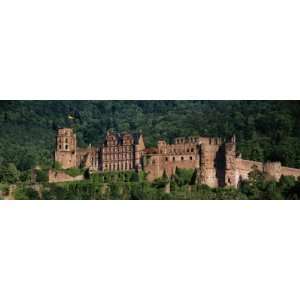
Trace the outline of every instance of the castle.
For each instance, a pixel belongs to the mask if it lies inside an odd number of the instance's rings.
[[[76,135],[71,128],[60,128],[57,133],[56,142],[55,161],[60,163],[63,169],[78,167],[87,168],[92,172],[119,171],[119,172],[133,170],[138,172],[142,170],[146,172],[148,181],[152,181],[160,177],[165,173],[169,177],[175,173],[176,168],[185,169],[193,169],[197,171],[197,183],[201,184],[205,184],[211,187],[223,187],[228,186],[237,187],[240,181],[248,178],[249,173],[255,169],[265,173],[269,179],[279,180],[282,175],[300,177],[300,169],[290,168],[282,166],[280,162],[270,162],[264,163],[255,161],[245,160],[236,152],[236,140],[235,136],[227,140],[220,138],[200,137],[176,138],[173,144],[169,144],[163,140],[159,140],[156,148],[145,148],[143,133],[131,134],[127,133],[119,134],[108,130],[104,143],[98,147],[78,148],[77,145]],[[55,182],[72,180],[74,179],[64,177],[60,172],[49,171],[49,182]],[[78,180],[83,179],[79,176]]]

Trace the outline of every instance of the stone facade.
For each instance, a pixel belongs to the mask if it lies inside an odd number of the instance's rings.
[[[57,144],[55,154],[55,160],[59,162],[63,168],[81,167],[88,168],[92,171],[104,172],[107,171],[126,171],[130,170],[141,171],[146,171],[148,180],[152,181],[160,177],[165,173],[170,177],[175,173],[176,168],[197,170],[197,183],[201,184],[205,184],[211,187],[221,187],[228,186],[237,187],[240,181],[248,178],[250,172],[256,169],[266,174],[267,178],[279,180],[282,175],[300,177],[300,169],[289,168],[282,166],[280,162],[268,162],[264,163],[242,159],[236,152],[236,140],[235,135],[227,141],[221,138],[197,137],[180,137],[175,139],[173,144],[169,144],[163,140],[158,141],[157,147],[146,149],[142,133],[134,134],[125,133],[121,134],[108,131],[104,142],[100,147],[77,148],[76,134],[69,128],[58,129],[57,138]]]
[[[142,160],[145,148],[144,142],[142,134],[131,134],[127,133],[123,134],[116,134],[112,132],[108,132],[104,143],[100,150],[100,166],[99,170],[104,171],[120,171],[137,170],[137,171],[142,169]]]
[[[135,170],[137,171],[142,170],[142,166],[145,147],[142,133],[132,134],[126,133],[122,134],[118,134],[108,131],[104,143],[98,147],[94,147],[90,146],[86,148],[80,148],[76,147],[77,143],[76,136],[70,128],[58,129],[56,142],[55,161],[60,163],[63,169],[79,167],[88,168],[92,171],[124,171]]]

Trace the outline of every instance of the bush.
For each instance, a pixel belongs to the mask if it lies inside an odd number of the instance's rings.
[[[30,187],[26,187],[20,186],[22,187],[18,187],[15,192],[14,197],[17,200],[36,200],[40,199],[39,196],[38,192],[33,189]]]
[[[49,181],[48,174],[48,170],[36,170],[36,181],[39,182],[47,182]]]
[[[64,172],[70,176],[75,177],[83,174],[83,171],[81,169],[77,168],[68,168],[70,169],[65,169]]]

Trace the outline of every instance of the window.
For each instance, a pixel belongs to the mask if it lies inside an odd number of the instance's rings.
[[[190,160],[193,160],[193,157],[191,155]]]
[[[155,160],[154,161],[153,159],[152,164],[155,165]]]
[[[66,137],[65,142],[66,143],[68,143],[68,139]]]
[[[194,152],[194,149],[192,147],[191,152]]]
[[[65,145],[65,150],[68,150],[68,145]]]
[[[187,152],[189,152],[189,149],[187,149]]]
[[[168,161],[168,157],[167,158],[166,156],[165,161]]]
[[[184,159],[184,157],[181,157],[181,161],[185,160]]]
[[[175,161],[175,157],[173,157],[173,161]]]
[[[59,149],[62,149],[62,147],[63,146],[59,145]]]

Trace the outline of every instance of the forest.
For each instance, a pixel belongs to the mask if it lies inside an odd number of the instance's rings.
[[[236,134],[238,149],[244,159],[248,159],[260,161],[281,161],[283,165],[291,167],[300,168],[300,101],[194,101],[0,101],[0,185],[18,184],[19,198],[31,198],[23,195],[31,176],[32,168],[39,166],[39,180],[46,186],[46,170],[53,167],[53,154],[55,143],[55,135],[57,128],[67,126],[73,127],[76,131],[79,146],[86,146],[90,143],[96,145],[102,142],[108,128],[119,132],[127,131],[132,132],[143,131],[147,148],[155,146],[159,137],[171,142],[174,137],[195,135],[227,137]],[[118,186],[125,186],[117,192],[112,193],[110,187],[105,195],[103,191],[96,197],[103,198],[119,198],[139,198],[194,198],[226,198],[228,192],[231,198],[252,198],[261,197],[268,198],[267,191],[272,190],[273,198],[297,198],[297,181],[274,183],[272,189],[267,183],[255,182],[254,186],[261,191],[254,196],[248,191],[252,189],[244,185],[243,190],[230,191],[207,190],[207,187],[196,187],[187,182],[181,186],[170,178],[171,192],[159,194],[162,190],[158,185],[149,184],[142,180],[148,196],[142,195],[136,197],[131,193],[135,188],[135,181],[125,180],[122,184],[118,181]],[[70,194],[70,189],[80,190],[89,188],[83,186],[95,181],[90,179],[85,182],[52,186],[48,185],[44,192],[53,193],[52,198],[56,198],[55,189],[62,189],[66,191],[59,196]],[[113,186],[115,178],[105,183],[104,179],[97,186],[106,185]],[[286,190],[286,185],[294,190],[289,194]],[[235,195],[231,193],[243,193]],[[43,196],[47,198],[47,193]]]

